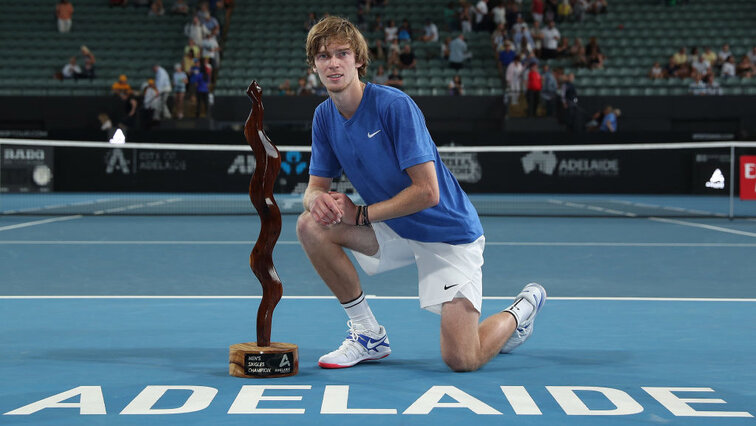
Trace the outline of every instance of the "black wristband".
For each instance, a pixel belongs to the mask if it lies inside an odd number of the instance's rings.
[[[357,205],[357,211],[355,219],[355,226],[369,226],[370,222],[368,216],[368,209],[367,205]]]
[[[371,224],[369,220],[368,211],[368,207],[369,206],[365,205],[362,210],[363,221],[362,225],[364,226],[368,226]]]
[[[360,226],[360,219],[362,211],[363,206],[362,205],[358,205],[357,208],[357,210],[355,218],[355,224],[356,226]]]

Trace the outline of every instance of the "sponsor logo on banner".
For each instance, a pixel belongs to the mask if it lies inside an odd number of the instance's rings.
[[[298,175],[302,174],[305,170],[307,166],[307,162],[303,160],[302,152],[297,151],[287,151],[284,160],[281,164],[281,169],[285,174],[290,175],[294,174]]]
[[[718,167],[713,173],[710,179],[706,182],[705,186],[708,188],[719,189],[725,189],[725,178],[721,170]]]
[[[3,159],[11,161],[30,161],[34,162],[39,161],[45,161],[45,154],[44,150],[40,149],[7,148],[5,148],[3,152]]]
[[[227,175],[240,174],[253,174],[254,170],[256,166],[254,155],[250,154],[241,154],[236,156],[227,170]]]
[[[594,177],[598,176],[609,177],[619,176],[620,170],[618,158],[593,158],[563,157],[561,158],[551,151],[535,151],[527,154],[520,159],[525,173],[528,174],[535,172],[550,176],[555,175],[561,177]]]
[[[756,156],[740,156],[740,198],[743,200],[756,200]]]
[[[477,153],[467,152],[441,152],[440,156],[443,162],[459,182],[470,183],[476,183],[480,181],[482,177],[482,170]]]
[[[124,154],[122,149],[116,148],[107,153],[105,157],[106,171],[107,174],[112,174],[116,171],[119,171],[124,174],[130,174],[130,166],[129,168],[130,161],[127,160]]]

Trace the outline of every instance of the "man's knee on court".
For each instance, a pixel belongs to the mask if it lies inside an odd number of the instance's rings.
[[[456,372],[470,372],[479,369],[481,365],[475,354],[473,352],[471,347],[469,351],[465,351],[464,349],[450,350],[442,350],[442,359],[450,369]]]
[[[305,211],[298,217],[296,229],[297,236],[301,243],[305,243],[311,240],[316,237],[319,230],[319,225],[315,221],[310,212]]]

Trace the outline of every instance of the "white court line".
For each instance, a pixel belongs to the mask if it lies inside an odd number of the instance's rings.
[[[506,241],[498,242],[487,241],[486,246],[533,246],[576,247],[736,247],[756,247],[756,243],[705,243],[686,242],[676,243],[644,242],[510,242]],[[117,241],[63,240],[56,241],[52,240],[0,240],[0,245],[247,245],[252,246],[256,241],[173,241],[161,240],[147,241],[125,240]],[[278,241],[277,244],[286,245],[299,245],[299,241]]]
[[[50,299],[73,300],[79,299],[84,300],[95,299],[112,300],[135,299],[169,299],[184,300],[191,299],[224,300],[247,299],[261,299],[261,296],[240,295],[236,296],[212,296],[190,295],[183,296],[159,295],[115,295],[111,296],[101,295],[70,295],[48,296],[22,295],[17,296],[9,295],[0,295],[0,300],[41,300]],[[619,301],[682,302],[756,302],[756,298],[684,298],[656,297],[549,297],[549,300],[578,301]],[[418,296],[388,296],[366,295],[366,298],[378,300],[418,300]],[[335,296],[283,296],[283,299],[302,300],[318,300],[335,299]],[[514,297],[489,297],[482,297],[487,300],[513,300]]]
[[[722,227],[704,224],[673,219],[654,217],[650,217],[649,220],[653,221],[676,224],[686,226],[701,228],[716,231],[752,237],[756,237],[756,233],[743,231]]]
[[[82,218],[82,215],[73,215],[69,216],[59,217],[22,223],[0,227],[0,232],[3,231],[33,226],[49,223],[69,220]]]

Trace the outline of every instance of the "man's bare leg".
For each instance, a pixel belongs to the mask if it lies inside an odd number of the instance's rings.
[[[299,217],[297,224],[297,234],[300,242],[317,272],[339,301],[343,303],[357,298],[362,292],[357,272],[353,264],[343,249],[348,248],[369,255],[374,255],[378,250],[378,243],[373,230],[369,227],[359,227],[342,224],[323,226],[315,222],[307,211]]]
[[[477,370],[493,358],[507,341],[514,331],[517,325],[514,316],[507,312],[500,312],[485,319],[482,323],[478,323],[480,315],[469,300],[462,298],[457,298],[443,304],[441,316],[441,351],[444,362],[454,371],[472,371]]]

